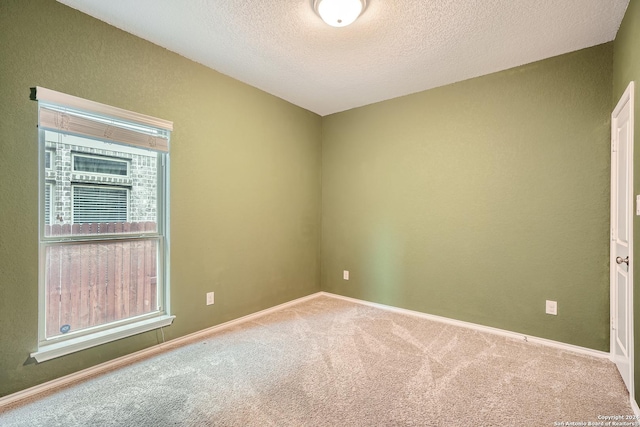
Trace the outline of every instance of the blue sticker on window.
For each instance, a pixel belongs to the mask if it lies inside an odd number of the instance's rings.
[[[65,324],[60,328],[60,332],[64,334],[70,331],[71,326],[67,324]]]

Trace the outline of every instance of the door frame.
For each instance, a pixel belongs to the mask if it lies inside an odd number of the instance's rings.
[[[617,290],[615,286],[616,264],[616,254],[615,247],[616,243],[613,239],[614,233],[613,227],[615,223],[614,212],[614,203],[617,203],[617,196],[614,191],[617,171],[617,162],[614,158],[615,129],[617,128],[617,119],[622,109],[629,103],[629,120],[630,142],[628,149],[629,167],[627,172],[629,181],[627,198],[629,198],[628,220],[629,234],[628,295],[627,307],[628,319],[627,329],[628,333],[628,350],[627,354],[629,365],[629,392],[631,400],[635,402],[634,383],[634,363],[633,292],[634,278],[633,271],[634,267],[633,244],[634,230],[633,225],[635,200],[634,193],[633,173],[634,137],[634,89],[635,85],[632,80],[621,97],[611,115],[611,182],[610,193],[611,197],[610,242],[610,358],[615,364],[614,355],[616,341],[613,327],[616,323],[614,318],[617,295]]]

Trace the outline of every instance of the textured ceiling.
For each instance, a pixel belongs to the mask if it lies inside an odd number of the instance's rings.
[[[321,115],[325,115],[475,77],[614,40],[629,0],[370,0],[362,16],[352,25],[342,28],[329,27],[313,11],[311,0],[57,0],[63,3],[225,74]]]

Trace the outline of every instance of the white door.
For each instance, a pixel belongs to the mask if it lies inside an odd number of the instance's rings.
[[[612,173],[611,190],[611,240],[610,263],[611,307],[611,357],[617,366],[631,396],[634,397],[633,382],[633,309],[632,305],[633,289],[633,205],[633,113],[634,83],[631,82],[619,102],[612,114],[612,145],[611,168]]]

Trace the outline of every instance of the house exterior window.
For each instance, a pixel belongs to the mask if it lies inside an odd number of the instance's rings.
[[[124,337],[171,324],[168,300],[168,213],[169,156],[168,143],[172,123],[37,87],[41,168],[39,339],[38,350],[31,355],[39,362]]]
[[[123,223],[128,221],[129,190],[126,188],[113,187],[81,185],[72,184],[73,205],[72,220],[74,224],[95,223]]]
[[[118,178],[129,177],[131,160],[143,157],[151,157],[143,154],[133,154],[129,155],[117,151],[111,153],[119,155],[110,157],[74,152],[80,148],[76,145],[71,152],[71,168],[74,173],[71,177],[72,217],[72,223],[76,224],[91,223],[109,223],[128,222],[130,218],[129,211],[130,189],[133,183],[133,179],[122,180]],[[156,192],[155,184],[140,179],[137,187],[146,187],[147,191]],[[144,178],[157,179],[157,175],[150,166]],[[93,147],[87,147],[90,153],[106,151]],[[140,167],[136,167],[136,177],[140,177]],[[103,185],[105,182],[119,186]],[[155,206],[145,208],[155,211]]]
[[[75,154],[72,156],[73,162],[73,170],[76,172],[84,172],[109,175],[128,176],[129,162],[121,159],[93,156],[87,155]]]
[[[45,170],[49,170],[52,168],[54,153],[52,150],[46,150],[45,153]]]
[[[45,183],[45,189],[44,187],[45,192],[44,197],[44,217],[45,225],[51,225],[53,220],[52,216],[54,211],[51,208],[51,201],[54,196],[54,185],[51,183]]]

